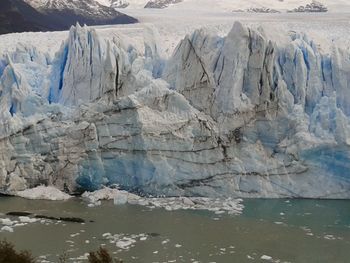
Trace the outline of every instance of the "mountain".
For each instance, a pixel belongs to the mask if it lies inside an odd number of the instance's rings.
[[[0,3],[0,34],[3,34],[12,32],[35,31],[39,31],[54,30],[63,29],[62,26],[53,23],[52,19],[46,15],[39,12],[28,4],[21,0],[2,0]]]
[[[111,7],[116,8],[125,8],[129,6],[129,3],[125,0],[111,0]]]
[[[145,6],[144,8],[152,8],[161,9],[169,7],[171,5],[179,3],[183,1],[184,0],[150,0]]]
[[[131,45],[124,46],[120,39],[106,40],[100,38],[96,30],[85,27],[71,27],[68,38],[53,58],[29,45],[23,45],[14,52],[7,52],[0,62],[0,188],[2,192],[10,193],[43,184],[52,185],[70,192],[98,189],[105,185],[117,184],[124,189],[155,195],[182,196],[241,197],[350,198],[349,166],[350,162],[350,63],[348,50],[335,46],[330,54],[323,53],[314,42],[304,35],[296,33],[286,33],[288,40],[278,45],[266,35],[263,28],[252,29],[237,22],[224,37],[203,28],[184,37],[168,61],[160,61],[156,46],[145,45],[145,54],[140,54]]]
[[[38,2],[31,0],[24,0],[28,3],[31,4],[35,7],[42,13],[46,14],[59,23],[65,25],[66,29],[72,25],[77,23],[91,25],[100,25],[121,24],[134,23],[138,21],[133,18],[121,13],[117,11],[113,8],[104,6],[100,4],[94,0],[40,0],[40,5],[34,4]]]
[[[308,4],[305,6],[300,6],[297,8],[292,9],[294,10],[289,10],[288,12],[306,13],[317,12],[327,12],[328,10],[328,8],[321,3],[317,1],[313,0],[310,4]]]
[[[115,8],[125,8],[129,6],[130,4],[128,0],[95,0],[98,2],[102,5],[107,6],[109,6]]]
[[[116,24],[125,23],[132,23],[137,22],[137,20],[129,16],[120,13],[111,8],[102,5],[92,0],[80,1],[74,0],[61,1],[51,0],[46,1],[38,0],[2,0],[0,4],[0,33],[2,34],[14,32],[33,31],[67,30],[72,24],[76,24],[78,22],[83,24],[94,25]]]
[[[101,4],[107,6],[109,6],[115,8],[125,8],[129,7],[134,8],[152,8],[161,9],[169,7],[171,5],[183,2],[183,0],[95,0],[97,1]]]

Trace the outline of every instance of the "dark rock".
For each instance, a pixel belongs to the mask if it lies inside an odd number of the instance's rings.
[[[85,220],[80,218],[70,217],[60,217],[59,220],[67,222],[80,223],[85,223]]]
[[[35,215],[35,218],[44,219],[54,220],[59,221],[69,222],[78,223],[85,223],[85,220],[81,218],[71,217],[56,217],[41,215]]]
[[[14,211],[16,212],[10,212],[6,213],[6,215],[11,216],[28,216],[32,215],[32,213],[26,212],[20,212]]]

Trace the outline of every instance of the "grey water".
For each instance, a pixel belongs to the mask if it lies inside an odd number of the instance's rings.
[[[100,206],[90,208],[78,198],[60,202],[31,200],[9,197],[0,197],[0,218],[9,218],[5,214],[12,211],[26,211],[38,214],[53,216],[78,217],[85,219],[86,223],[53,222],[49,223],[38,222],[14,228],[14,232],[0,232],[0,240],[5,239],[15,244],[17,248],[30,250],[38,258],[38,262],[58,262],[58,256],[65,254],[70,262],[87,262],[76,258],[96,249],[101,245],[106,247],[112,254],[125,262],[215,262],[219,263],[234,262],[269,262],[346,263],[350,262],[350,200],[267,200],[250,199],[242,201],[245,207],[241,215],[217,215],[211,212],[186,210],[168,211],[164,209],[152,209],[135,205],[116,206],[107,201]],[[105,233],[118,234],[129,236],[143,234],[147,235],[147,239],[142,241],[136,237],[133,246],[126,249],[121,249],[107,239]],[[268,260],[261,259],[264,255],[272,258]],[[15,216],[10,219],[16,220]]]

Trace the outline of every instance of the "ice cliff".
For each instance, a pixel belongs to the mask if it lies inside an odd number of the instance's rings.
[[[145,47],[145,54],[140,54],[131,46],[126,46],[118,40],[104,42],[93,29],[77,26],[70,29],[68,40],[64,42],[54,58],[39,52],[34,47],[21,47],[15,52],[3,55],[0,61],[0,101],[2,125],[0,129],[0,188],[2,192],[10,193],[43,184],[55,186],[70,193],[97,189],[104,185],[118,184],[125,189],[153,195],[231,197],[289,197],[350,198],[350,52],[334,46],[331,54],[322,54],[311,40],[300,34],[291,34],[289,44],[278,45],[267,38],[262,29],[254,30],[235,23],[229,34],[223,38],[201,29],[182,39],[170,60],[161,62],[155,48]]]

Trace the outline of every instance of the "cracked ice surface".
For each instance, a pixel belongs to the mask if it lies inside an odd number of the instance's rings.
[[[262,29],[253,29],[236,22],[230,32],[224,37],[204,29],[196,31],[182,40],[169,60],[162,60],[155,45],[146,45],[144,56],[132,46],[125,45],[119,38],[105,40],[99,37],[96,30],[78,26],[72,27],[68,37],[54,57],[29,46],[7,53],[0,61],[0,115],[3,125],[0,129],[0,187],[2,192],[13,193],[43,184],[51,185],[70,193],[99,189],[103,186],[117,184],[127,190],[150,195],[220,197],[293,197],[350,198],[349,162],[350,158],[350,102],[349,75],[350,63],[348,51],[334,45],[330,54],[325,54],[304,34],[290,34],[288,43],[277,45]]]

